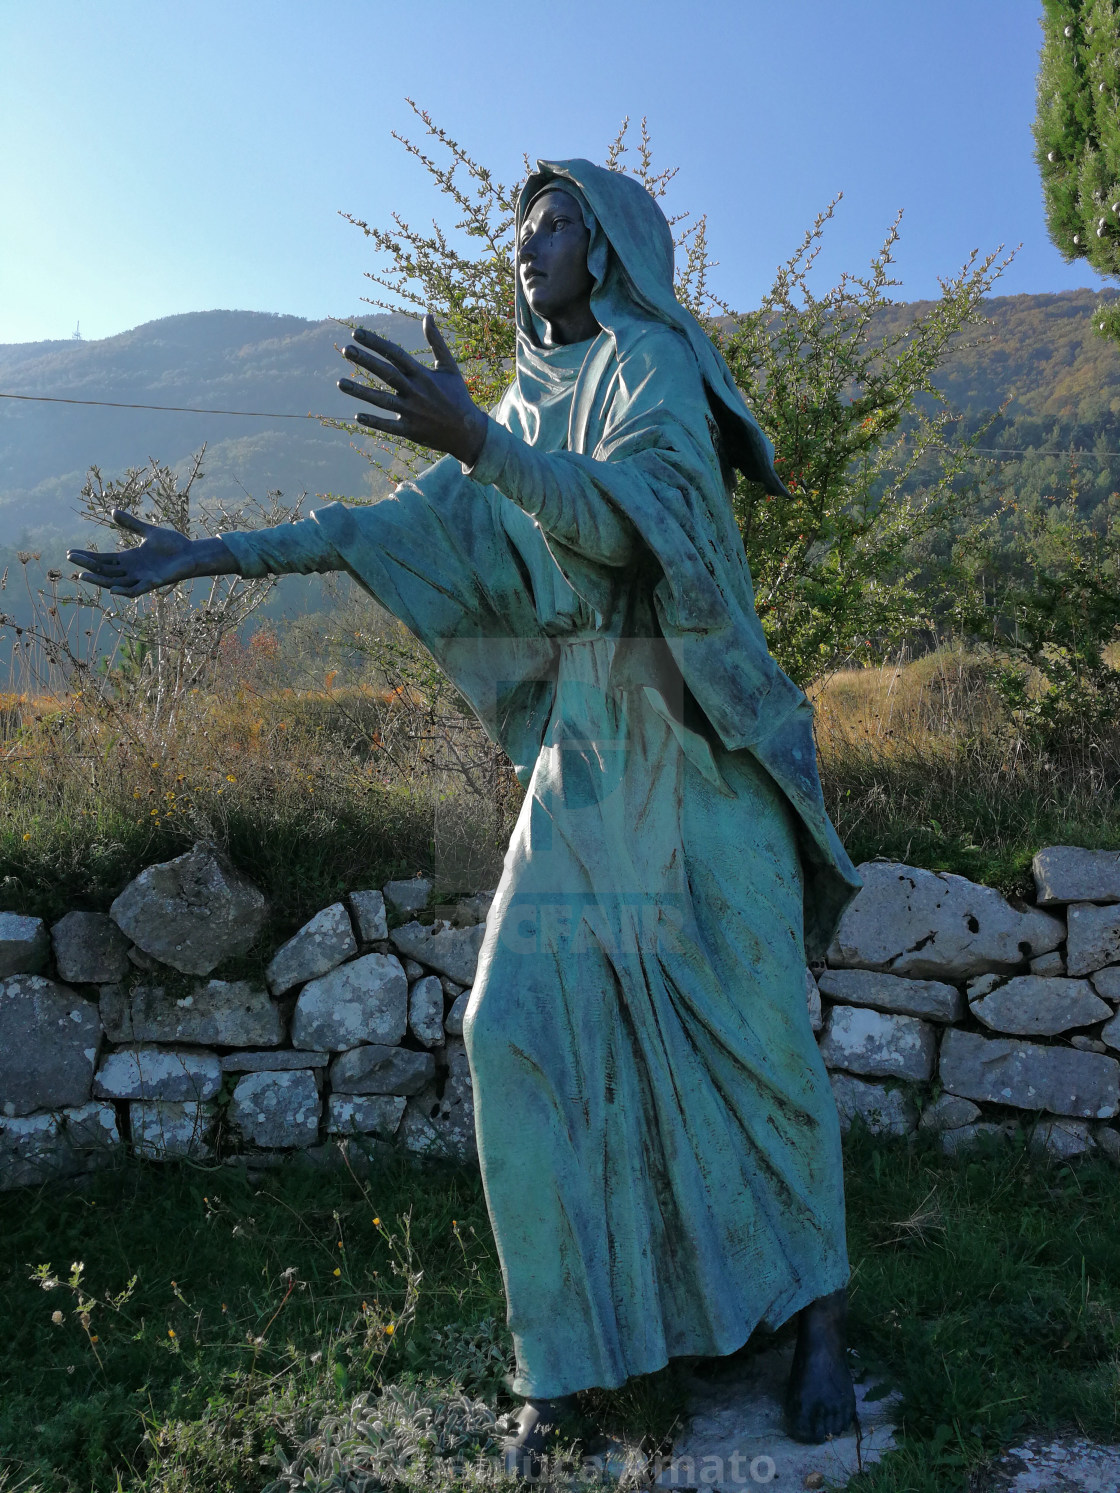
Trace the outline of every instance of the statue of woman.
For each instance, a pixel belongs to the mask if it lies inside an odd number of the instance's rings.
[[[672,1357],[730,1355],[760,1322],[772,1329],[799,1317],[786,1409],[792,1434],[814,1442],[849,1428],[855,1412],[845,1344],[847,1261],[838,1113],[806,1009],[805,953],[820,954],[859,882],[823,809],[808,702],[768,654],[728,493],[734,467],[786,498],[765,439],[711,341],[674,296],[672,232],[655,200],[631,177],[577,160],[540,163],[522,190],[517,217],[517,351],[514,381],[490,417],[477,408],[431,316],[424,319],[434,370],[374,333],[359,329],[344,354],[384,387],[342,380],[338,386],[365,404],[359,422],[448,454],[375,506],[328,505],[296,524],[198,541],[116,514],[143,542],[116,555],[72,551],[87,580],[129,597],[193,575],[348,571],[428,647],[511,758],[526,792],[490,914],[463,1031],[472,1075],[479,1160],[504,1281],[523,1407],[512,1455],[534,1453],[574,1392],[658,1370]]]

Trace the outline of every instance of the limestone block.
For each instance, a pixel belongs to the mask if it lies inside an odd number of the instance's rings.
[[[120,986],[102,987],[101,1016],[111,1040],[143,1043],[178,1042],[199,1045],[235,1046],[242,1045],[265,1046],[282,1042],[286,1033],[280,1010],[265,990],[249,981],[230,982],[213,980],[197,985],[190,993],[177,997],[168,994],[163,986],[137,985],[126,996]]]
[[[0,914],[0,978],[18,974],[37,974],[46,963],[50,948],[50,942],[46,926],[42,919],[8,912]]]
[[[390,910],[399,917],[411,918],[427,907],[432,891],[432,883],[428,879],[417,877],[407,880],[390,881],[383,889],[384,900]]]
[[[410,988],[408,1002],[408,1016],[409,1028],[415,1038],[427,1048],[443,1045],[444,1037],[443,1017],[444,1003],[444,993],[438,978],[434,976],[426,976],[415,982]]]
[[[127,987],[119,983],[103,984],[99,990],[99,1010],[100,1020],[106,1036],[110,1042],[129,1042],[132,1038],[130,999]]]
[[[448,1071],[441,1098],[430,1091],[409,1098],[398,1134],[399,1143],[414,1154],[458,1161],[473,1161],[477,1159],[473,1106],[473,1087],[462,1039],[449,1040],[447,1051]]]
[[[905,1135],[914,1131],[917,1120],[917,1108],[911,1099],[899,1090],[889,1090],[883,1085],[865,1081],[837,1071],[829,1076],[837,1105],[842,1132],[847,1133],[857,1115],[872,1133],[878,1135]]]
[[[287,1049],[261,1051],[243,1050],[224,1055],[221,1060],[222,1072],[286,1071],[301,1069],[321,1070],[326,1068],[330,1060],[329,1052]]]
[[[444,1020],[444,1030],[450,1036],[461,1037],[463,1032],[463,1022],[468,1003],[472,992],[468,989],[462,992],[454,1001]]]
[[[1006,979],[1005,975],[989,972],[968,980],[966,984],[967,998],[969,1002],[979,999],[998,987]]]
[[[65,986],[41,976],[22,974],[0,979],[0,1113],[6,1116],[24,1115],[38,1109],[77,1107],[88,1102],[102,1034],[97,1007]]]
[[[469,928],[427,927],[417,922],[411,922],[392,931],[389,938],[398,953],[416,960],[465,987],[472,984],[475,976],[478,954],[485,931],[485,924],[481,923]]]
[[[407,981],[398,958],[372,953],[360,957],[308,983],[300,993],[292,1019],[291,1032],[293,1046],[340,1052],[363,1043],[397,1044],[407,1028]]]
[[[383,1045],[363,1045],[340,1055],[333,1063],[330,1072],[331,1089],[336,1092],[364,1094],[390,1094],[408,1095],[417,1093],[435,1076],[435,1060],[431,1053]]]
[[[370,943],[385,939],[388,935],[384,894],[378,890],[351,891],[348,896],[351,911],[358,929],[359,938],[362,943]]]
[[[1061,976],[1066,974],[1065,958],[1060,950],[1053,950],[1031,960],[1029,964],[1030,972],[1035,975],[1046,977]]]
[[[1053,846],[1039,850],[1032,863],[1038,905],[1044,906],[1083,902],[1120,903],[1120,853],[1113,851],[1094,851],[1072,846]]]
[[[223,960],[247,952],[259,934],[267,912],[264,895],[233,868],[213,847],[198,843],[190,851],[174,859],[145,869],[121,892],[110,908],[111,917],[144,953],[186,974],[208,975]]]
[[[306,1069],[282,1071],[258,1071],[247,1074],[238,1081],[232,1096],[229,1112],[230,1120],[248,1143],[263,1148],[287,1149],[313,1144],[317,1141],[321,1106],[318,1087],[313,1073]]]
[[[986,1137],[1001,1136],[1008,1138],[1014,1131],[1014,1126],[987,1121],[980,1121],[949,1130],[943,1131],[940,1136],[941,1150],[949,1156],[970,1148],[978,1141]]]
[[[1099,1037],[1103,1043],[1116,1050],[1120,1050],[1120,1012],[1104,1024]]]
[[[897,863],[871,861],[858,867],[865,885],[845,913],[826,960],[834,968],[867,968],[907,976],[955,981],[993,969],[1008,973],[1031,959],[1058,947],[1066,934],[1062,920],[1039,910],[1013,906],[1000,892],[948,873],[939,874]]]
[[[216,1112],[213,1104],[160,1099],[130,1103],[129,1110],[133,1151],[139,1157],[150,1160],[205,1159],[210,1155],[209,1134]]]
[[[820,1044],[821,1052],[827,1067],[868,1076],[898,1077],[916,1081],[926,1081],[931,1077],[936,1054],[936,1041],[933,1027],[915,1017],[887,1014],[867,1008],[836,1005],[828,1011]]]
[[[825,970],[819,981],[820,992],[830,999],[844,1004],[874,1007],[884,1011],[912,1016],[941,1023],[957,1021],[964,1015],[965,1002],[961,993],[955,986],[938,981],[909,979],[886,973],[859,969]]]
[[[1120,965],[1114,965],[1091,972],[1090,979],[1096,992],[1103,998],[1115,1003],[1120,1001]]]
[[[1086,1051],[1102,1053],[1108,1052],[1108,1045],[1103,1041],[1080,1034],[1075,1034],[1068,1039],[1073,1047]]]
[[[445,975],[439,977],[441,986],[446,997],[453,1002],[463,991],[465,987]]]
[[[342,903],[338,902],[322,910],[312,918],[275,953],[266,970],[266,979],[272,994],[279,996],[311,979],[324,975],[357,953],[357,946],[348,912]]]
[[[1067,971],[1072,976],[1087,975],[1120,959],[1120,906],[1096,906],[1089,903],[1071,904],[1067,910],[1068,933],[1067,948]]]
[[[925,1108],[921,1114],[920,1128],[924,1130],[947,1131],[969,1125],[980,1119],[982,1112],[979,1107],[970,1101],[950,1094],[942,1094],[939,1098]]]
[[[10,1118],[0,1116],[0,1190],[27,1185],[37,1185],[55,1178],[88,1171],[110,1159],[121,1142],[113,1105],[92,1102],[79,1107]]]
[[[806,968],[806,993],[810,1024],[815,1035],[822,1030],[823,1018],[820,989],[811,970]]]
[[[406,977],[410,985],[417,980],[425,977],[427,973],[423,965],[414,959],[405,957],[402,962]]]
[[[463,927],[475,925],[486,920],[495,895],[495,891],[482,891],[460,900],[455,907],[452,919],[455,925]]]
[[[1115,1163],[1120,1163],[1120,1131],[1113,1126],[1104,1123],[1094,1126],[1094,1136],[1099,1152]]]
[[[1046,1110],[1058,1115],[1092,1119],[1108,1119],[1120,1112],[1120,1062],[1112,1058],[1063,1046],[1044,1046],[1013,1038],[992,1038],[950,1028],[942,1040],[939,1073],[945,1091],[983,1103],[996,1103],[1026,1110]]]
[[[404,1096],[367,1094],[355,1095],[332,1094],[328,1100],[327,1131],[333,1134],[372,1134],[387,1140],[397,1134],[408,1100]]]
[[[1041,1122],[1034,1127],[1028,1140],[1031,1150],[1050,1155],[1060,1160],[1069,1160],[1096,1150],[1096,1143],[1089,1126],[1082,1121],[1060,1119]]]
[[[99,984],[122,979],[129,970],[128,941],[114,922],[106,914],[84,911],[71,911],[51,927],[51,937],[56,967],[60,979],[72,983]]]
[[[997,1032],[1034,1036],[1050,1036],[1098,1022],[1110,1016],[1112,1008],[1095,993],[1087,980],[1059,977],[1050,978],[1033,975],[1012,978],[990,994],[972,1004],[972,1012],[984,1025]]]
[[[124,1047],[106,1056],[94,1078],[94,1094],[98,1097],[123,1099],[203,1102],[214,1097],[221,1087],[221,1066],[219,1058],[212,1052],[195,1048],[166,1048],[149,1045]]]

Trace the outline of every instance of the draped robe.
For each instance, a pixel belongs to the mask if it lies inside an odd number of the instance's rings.
[[[598,238],[600,336],[583,345],[542,348],[521,302],[517,378],[491,420],[473,469],[446,458],[371,507],[330,504],[295,525],[223,536],[246,575],[344,568],[424,642],[511,757],[526,791],[488,921],[463,1031],[472,1077],[480,1166],[505,1286],[519,1393],[546,1398],[593,1386],[614,1387],[679,1355],[728,1354],[762,1321],[772,1327],[848,1280],[838,1113],[806,1009],[806,943],[820,951],[859,883],[823,808],[807,701],[767,654],[728,497],[726,453],[711,380],[686,328],[642,310],[639,275],[623,281],[603,185],[584,162],[580,167],[581,202]],[[621,287],[629,287],[629,314],[617,314]]]

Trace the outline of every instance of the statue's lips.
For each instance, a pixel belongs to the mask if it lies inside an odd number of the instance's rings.
[[[539,270],[531,270],[523,273],[523,283],[527,288],[532,285],[547,278],[547,274]]]

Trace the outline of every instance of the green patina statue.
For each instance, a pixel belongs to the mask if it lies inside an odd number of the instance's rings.
[[[838,1115],[806,1007],[805,957],[820,954],[859,881],[823,809],[808,701],[769,657],[728,492],[733,467],[786,497],[766,441],[712,342],[674,296],[672,233],[655,200],[630,177],[575,160],[539,164],[521,193],[517,222],[517,359],[513,383],[491,417],[476,407],[432,318],[424,319],[434,370],[374,333],[358,330],[344,355],[385,387],[342,380],[339,388],[377,410],[357,420],[449,454],[375,506],[328,505],[299,523],[200,542],[117,515],[143,542],[116,555],[72,551],[87,580],[128,596],[193,575],[347,570],[429,648],[512,759],[526,792],[488,923],[465,1023],[481,1170],[503,1274],[523,1409],[509,1457],[533,1456],[575,1390],[618,1386],[681,1355],[727,1356],[757,1327],[799,1318],[786,1410],[793,1435],[813,1442],[848,1429],[855,1413],[845,1342],[847,1261]]]

